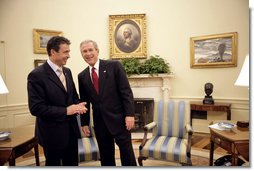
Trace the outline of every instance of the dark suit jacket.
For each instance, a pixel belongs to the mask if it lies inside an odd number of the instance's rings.
[[[38,67],[31,72],[28,76],[28,82],[27,86],[28,92],[28,98],[29,108],[32,115],[36,116],[36,133],[38,137],[40,143],[43,147],[59,149],[64,148],[68,145],[69,137],[70,126],[74,130],[76,138],[80,137],[79,127],[78,127],[76,115],[67,116],[67,106],[79,103],[78,95],[75,87],[70,69],[63,67],[63,71],[66,77],[67,93],[65,90],[60,80],[56,74],[46,61],[44,64]]]
[[[93,109],[93,113],[94,127],[101,126],[96,124],[101,122],[97,120],[102,118],[106,126],[111,133],[112,134],[116,134],[126,129],[125,124],[125,116],[134,116],[134,107],[133,94],[128,81],[127,76],[122,66],[119,61],[104,60],[100,60],[99,69],[99,95],[97,95],[96,91],[93,86],[90,75],[89,66],[78,75],[79,89],[81,101],[85,101],[88,103],[87,107],[90,108],[90,103],[92,103]],[[89,125],[89,115],[87,114],[81,116],[81,125]]]

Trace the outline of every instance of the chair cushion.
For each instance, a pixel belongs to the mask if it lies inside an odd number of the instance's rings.
[[[154,120],[157,124],[157,126],[153,131],[153,135],[156,136],[167,136],[171,137],[187,138],[187,133],[185,129],[185,125],[189,122],[190,112],[189,105],[186,101],[182,101],[170,100],[166,102],[165,102],[161,100],[157,102],[156,102],[154,106]]]
[[[78,148],[79,158],[79,162],[95,160],[99,160],[99,151],[97,142],[95,138],[96,137],[86,137],[78,139]]]
[[[175,137],[159,136],[155,136],[157,137],[153,137],[147,141],[145,145],[141,151],[141,156],[150,158],[165,160],[179,162],[184,163],[188,163],[186,162],[190,159],[187,156],[187,139],[183,139]]]

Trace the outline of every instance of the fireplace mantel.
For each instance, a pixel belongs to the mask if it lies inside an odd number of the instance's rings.
[[[169,98],[169,92],[171,88],[170,84],[170,80],[175,76],[172,74],[160,74],[152,76],[148,74],[142,74],[138,75],[132,75],[128,77],[130,85],[132,89],[138,89],[139,92],[142,91],[142,87],[143,89],[152,88],[150,89],[159,88],[160,90],[162,92],[156,95],[151,94],[152,92],[153,91],[146,92],[148,91],[145,91],[146,95],[149,95],[152,97],[156,97],[156,96],[161,99],[166,100]],[[134,93],[134,97],[137,98],[139,97],[135,96],[135,91]],[[150,96],[146,96],[148,97]]]

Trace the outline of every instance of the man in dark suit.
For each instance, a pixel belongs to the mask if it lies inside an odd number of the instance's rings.
[[[46,166],[58,166],[62,165],[67,166],[78,166],[78,139],[80,136],[79,127],[77,121],[77,114],[84,114],[86,111],[85,102],[79,104],[79,100],[70,69],[62,66],[66,64],[69,57],[70,47],[69,49],[70,41],[64,37],[54,36],[48,42],[47,47],[47,51],[49,58],[46,62],[32,71],[28,76],[28,84],[27,84],[29,108],[32,115],[36,116],[36,135],[40,144],[43,148],[46,161]]]
[[[98,58],[99,50],[96,42],[89,40],[81,42],[80,47],[82,56],[89,66],[78,75],[79,89],[81,100],[87,102],[87,109],[90,110],[90,105],[92,103],[94,127],[95,133],[99,148],[101,161],[101,166],[115,166],[115,150],[114,141],[119,146],[120,152],[121,162],[123,166],[136,166],[136,162],[131,140],[131,134],[130,130],[134,127],[134,106],[133,95],[124,69],[118,61],[100,60]],[[81,123],[83,132],[87,136],[91,135],[88,127],[90,119],[89,116],[89,111],[88,114],[81,116]],[[97,77],[97,80],[93,77]]]

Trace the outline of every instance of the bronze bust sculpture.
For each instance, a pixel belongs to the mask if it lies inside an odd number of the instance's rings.
[[[213,84],[211,83],[206,83],[204,87],[204,88],[206,95],[203,101],[203,104],[214,104],[214,101],[212,96],[211,95],[213,91]]]

